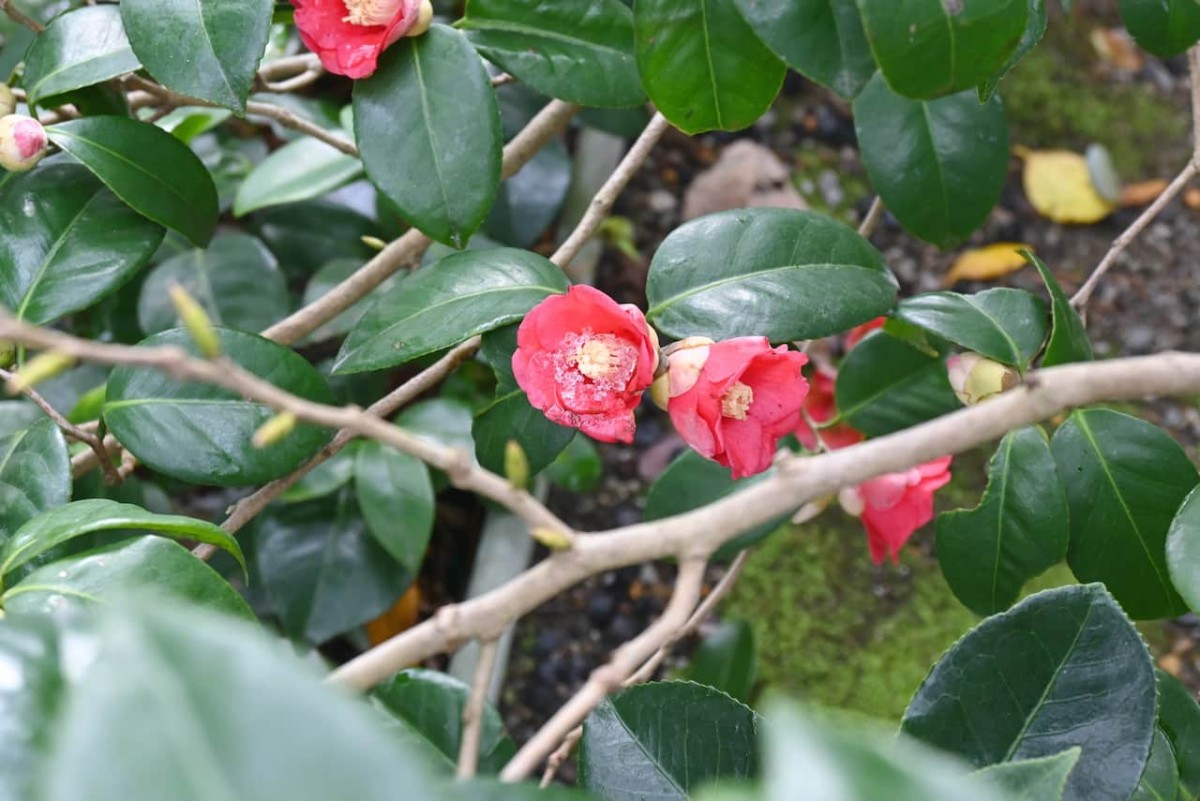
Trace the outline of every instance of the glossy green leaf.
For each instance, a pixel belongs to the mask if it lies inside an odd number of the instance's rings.
[[[367,175],[407,220],[436,241],[460,248],[481,225],[495,200],[500,180],[502,138],[495,94],[484,66],[464,35],[436,24],[424,36],[403,39],[383,53],[375,75],[355,83],[353,104],[356,136]]]
[[[336,259],[355,259],[360,264],[370,258],[375,252],[361,241],[363,236],[380,236],[381,232],[377,224],[370,219],[348,208],[329,201],[307,201],[265,209],[253,215],[249,220],[250,229],[264,241],[276,256],[283,271],[290,277],[312,277],[320,268]]]
[[[234,204],[234,215],[239,216],[268,207],[307,200],[324,195],[361,176],[364,168],[359,159],[343,153],[330,145],[311,137],[304,137],[284,145],[255,166],[238,188]]]
[[[560,269],[543,257],[527,251],[506,248],[462,252],[401,278],[360,320],[343,345],[333,370],[340,374],[387,368],[456,344],[472,336],[521,319],[535,305],[550,295],[566,291],[568,282]]]
[[[998,200],[1006,178],[1009,159],[1008,127],[998,95],[981,105],[973,89],[930,101],[911,100],[894,93],[880,75],[875,75],[854,101],[854,117],[862,158],[872,185],[899,222],[913,235],[945,248],[961,241],[982,224]]]
[[[730,620],[723,622],[705,637],[692,656],[686,677],[693,682],[715,688],[744,703],[748,703],[757,675],[757,662],[753,630],[747,622],[740,620]]]
[[[581,434],[577,434],[543,474],[552,485],[577,493],[589,493],[595,490],[603,479],[604,465],[597,447],[591,439]]]
[[[931,98],[977,87],[1002,69],[1016,49],[1026,29],[1029,0],[913,0],[899,4],[893,0],[858,0],[865,29],[876,59],[892,88],[901,95],[916,98]]]
[[[897,284],[877,250],[848,226],[814,212],[760,208],[723,212],[702,217],[678,228],[665,239],[653,258],[647,279],[648,317],[659,330],[678,338],[700,334],[718,340],[739,336],[762,335],[776,343],[834,335],[887,312],[895,303]]]
[[[1194,799],[1200,794],[1200,707],[1193,692],[1175,677],[1161,670],[1156,670],[1159,696],[1158,713],[1158,727],[1170,741],[1177,764],[1180,785],[1179,800]]]
[[[434,749],[452,765],[457,761],[461,740],[463,711],[470,691],[468,686],[446,674],[425,669],[410,669],[402,671],[373,691],[371,699],[391,716],[407,738],[419,738]],[[496,774],[515,753],[515,745],[505,732],[502,718],[490,704],[485,704],[479,746],[479,772],[487,774]]]
[[[1052,452],[1066,492],[1070,513],[1071,535],[1067,558],[1073,572],[1082,581],[1102,581],[1133,619],[1152,619],[1180,615],[1187,607],[1169,579],[1166,548],[1167,536],[1175,511],[1200,480],[1200,475],[1181,447],[1162,429],[1133,417],[1102,409],[1086,409],[1075,411],[1053,436]]]
[[[1003,801],[1006,797],[989,785],[981,784],[960,762],[904,736],[897,738],[894,732],[859,720],[852,726],[849,721],[802,710],[788,703],[776,702],[766,709],[764,748],[765,798],[771,801],[987,801]]]
[[[1156,729],[1150,755],[1136,790],[1129,798],[1129,801],[1174,801],[1180,790],[1178,768],[1172,744],[1161,729]]]
[[[790,67],[848,99],[852,99],[872,76],[877,68],[863,29],[861,15],[855,0],[735,0],[738,10],[763,42]]]
[[[244,566],[241,549],[233,537],[218,527],[203,520],[175,515],[158,515],[137,506],[104,499],[80,500],[58,506],[35,517],[20,527],[0,549],[0,578],[57,546],[76,538],[99,532],[145,531],[167,537],[211,544],[229,552]]]
[[[937,559],[950,587],[961,602],[977,614],[988,615],[1005,610],[1018,598],[1025,583],[1061,561],[1066,555],[1070,529],[1066,499],[1045,434],[1034,426],[1007,433],[989,464],[988,486],[978,507],[942,513],[937,519]]]
[[[357,499],[371,535],[390,555],[414,576],[418,574],[431,536],[434,518],[434,493],[428,470],[422,461],[374,441],[366,441],[358,450],[355,461],[354,476]]]
[[[99,83],[139,69],[141,65],[132,50],[121,22],[120,8],[115,6],[87,6],[57,16],[34,41],[26,55],[23,82],[32,103]]]
[[[218,210],[216,190],[209,172],[191,150],[174,137],[153,125],[121,117],[101,116],[66,121],[46,128],[51,141],[90,170],[127,204],[145,217],[182,233],[198,246],[205,246],[216,228]]]
[[[1093,360],[1093,351],[1084,324],[1060,285],[1045,263],[1027,250],[1022,254],[1038,271],[1051,296],[1051,333],[1040,365],[1046,367],[1073,362]]]
[[[24,400],[19,401],[0,401],[0,436],[7,436],[20,430],[28,428],[44,418],[44,414],[34,403]]]
[[[550,421],[544,413],[531,406],[524,392],[517,390],[500,397],[479,412],[472,426],[472,437],[475,443],[476,457],[480,465],[493,472],[503,474],[505,449],[509,440],[516,441],[526,453],[531,474],[537,474],[550,465],[575,437],[575,429],[562,426]]]
[[[179,325],[177,313],[169,294],[170,285],[178,284],[203,306],[214,324],[251,332],[263,330],[287,315],[291,309],[286,283],[273,255],[258,239],[241,233],[224,233],[216,236],[207,248],[192,250],[166,260],[151,271],[142,286],[138,304],[138,322],[145,334],[153,334]]]
[[[289,635],[318,644],[377,617],[391,607],[412,582],[415,574],[396,561],[370,534],[350,488],[342,488],[338,493],[308,502],[290,504],[267,512],[254,534],[255,561],[263,588]]]
[[[1049,756],[1078,745],[1083,752],[1067,783],[1065,801],[1125,801],[1136,786],[1148,756],[1155,728],[1155,691],[1153,663],[1139,633],[1104,587],[1089,583],[1036,593],[1005,613],[990,617],[965,636],[936,664],[913,698],[901,726],[906,733],[963,757],[981,767],[1007,761]]]
[[[836,399],[842,418],[853,427],[869,436],[880,436],[909,427],[961,408],[961,404],[950,386],[944,362],[941,358],[932,356],[883,331],[869,336],[852,349],[839,368],[836,385]]]
[[[637,63],[644,85],[654,105],[675,126],[689,135],[717,129],[732,131],[749,126],[767,110],[779,91],[787,68],[756,35],[737,10],[734,0],[638,0],[633,9]]]
[[[339,258],[327,263],[317,270],[307,285],[302,300],[302,306],[306,306],[320,299],[363,267],[364,261],[354,258]],[[312,342],[321,342],[345,335],[353,328],[373,303],[373,298],[368,296],[313,331],[307,339]],[[385,294],[395,285],[397,278],[393,276],[381,284],[372,294],[377,295]]]
[[[111,373],[103,417],[112,432],[132,454],[152,469],[178,479],[206,485],[239,486],[265,483],[295,470],[330,439],[330,431],[303,423],[281,441],[263,448],[255,448],[250,441],[259,427],[275,414],[270,408],[243,399],[236,393],[205,383],[181,382],[161,372],[145,368],[119,367]],[[317,402],[330,403],[334,399],[326,382],[302,356],[287,348],[253,334],[217,328],[223,353],[247,370],[292,393]],[[178,346],[195,355],[195,344],[183,329],[171,329],[142,341],[143,347]]]
[[[202,606],[248,620],[254,620],[254,614],[238,592],[221,575],[176,542],[156,537],[143,537],[123,541],[43,565],[6,590],[0,600],[6,612],[16,614],[61,614],[66,610],[105,602],[110,598],[138,589],[159,591]]]
[[[66,443],[57,426],[48,419],[43,419],[31,426],[0,437],[0,542],[5,541],[24,524],[41,513],[66,503],[71,493],[71,465]]]
[[[0,304],[31,323],[44,324],[88,307],[122,285],[150,260],[163,238],[165,229],[133,211],[83,168],[72,164],[46,164],[25,174],[15,174],[0,187],[0,279]]]
[[[525,248],[532,247],[556,219],[568,194],[572,177],[572,162],[563,143],[555,138],[542,148],[521,170],[503,182],[496,200],[483,227],[483,232],[498,243]],[[477,235],[472,241],[473,246],[481,238]]]
[[[358,447],[363,443],[351,441],[345,448],[304,475],[280,495],[280,501],[287,503],[292,503],[312,500],[326,496],[342,488],[354,478],[354,470]]]
[[[1014,798],[1023,801],[1062,801],[1068,777],[1078,761],[1083,750],[1078,747],[1073,747],[1053,756],[1022,760],[1003,762],[981,769],[975,775],[980,781],[1005,790]]]
[[[542,94],[586,106],[630,106],[645,102],[645,97],[634,56],[633,14],[618,0],[542,0],[532,3],[515,0],[472,0],[459,27],[469,31],[471,41],[484,56]]]
[[[1002,79],[1040,43],[1047,29],[1048,19],[1046,0],[1027,0],[1028,6],[1025,30],[1015,50],[998,70],[990,77],[979,85],[978,94],[981,101],[986,101],[993,95]]]
[[[757,777],[759,762],[757,735],[760,718],[755,712],[721,692],[689,682],[656,682],[631,687],[603,701],[586,719],[579,748],[580,784],[607,801],[640,801],[647,798],[686,799],[701,785],[714,780]]]
[[[1120,0],[1120,15],[1127,29],[1141,47],[1161,57],[1168,57],[1180,54],[1200,40],[1200,4],[1193,0]]]
[[[970,295],[947,292],[924,293],[901,301],[895,312],[896,317],[996,361],[1024,369],[1039,351],[1046,337],[1048,322],[1046,304],[1039,298],[1024,290],[1005,288],[996,288]]]
[[[254,799],[394,801],[399,787],[412,798],[437,799],[437,791],[423,766],[360,702],[323,683],[310,666],[301,664],[274,640],[246,625],[197,609],[164,602],[108,610],[101,621],[97,660],[79,680],[69,704],[62,704],[52,751],[44,767],[41,798],[47,801],[130,801],[131,792],[144,799]],[[321,758],[297,758],[303,754],[321,754]]]
[[[124,0],[120,5],[121,15],[134,51],[151,75],[170,89],[242,112],[269,38],[274,3],[270,0]]]
[[[1190,492],[1179,507],[1170,525],[1167,538],[1167,563],[1172,584],[1190,608],[1200,608],[1200,486]]]
[[[689,448],[679,455],[657,479],[647,494],[644,515],[647,522],[696,510],[766,478],[769,472],[737,480],[731,478],[729,469],[705,458]],[[762,540],[786,521],[787,515],[753,529],[733,539],[717,552],[718,557],[728,557]]]

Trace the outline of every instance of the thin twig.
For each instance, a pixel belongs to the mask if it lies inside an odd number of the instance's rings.
[[[11,19],[18,24],[23,26],[31,30],[36,33],[41,33],[45,28],[41,23],[22,12],[12,3],[12,0],[0,0],[0,9]]]
[[[866,215],[858,229],[858,233],[865,238],[870,238],[875,231],[882,220],[885,211],[885,207],[881,197],[876,195]]]
[[[90,449],[81,452],[72,457],[71,464],[72,478],[80,478],[98,467],[102,467],[107,462],[98,456],[94,450]],[[123,454],[123,448],[113,435],[106,435],[102,441],[104,448],[110,459],[118,454]]]
[[[571,753],[582,737],[583,733],[583,726],[578,726],[567,734],[557,749],[547,758],[542,777],[539,783],[539,788],[544,789],[552,783],[557,772],[569,757]]]
[[[264,85],[273,81],[284,80],[309,72],[316,72],[323,71],[323,67],[318,56],[313,53],[305,53],[297,55],[285,57],[272,60],[262,65],[258,72],[257,77]]]
[[[494,639],[480,644],[478,659],[468,699],[464,707],[462,721],[463,727],[456,774],[459,779],[474,777],[477,769],[484,714],[484,707],[496,660],[498,648],[498,640]]]
[[[608,663],[592,672],[587,682],[538,731],[505,766],[500,775],[502,781],[513,782],[522,780],[556,749],[563,740],[595,708],[683,625],[696,606],[707,562],[702,558],[692,558],[682,561],[672,597],[661,617],[641,634],[618,648]]]
[[[591,201],[586,212],[567,239],[559,247],[552,258],[555,263],[565,267],[572,261],[608,216],[615,201],[644,162],[652,149],[671,125],[661,113],[656,113],[625,156]]]
[[[61,414],[32,387],[26,387],[20,392],[41,409],[47,416],[65,435],[88,446],[94,455],[103,471],[106,484],[113,485],[120,483],[121,479],[103,442],[96,434],[89,432],[70,422]],[[0,381],[7,382],[13,378],[13,373],[0,368]]]

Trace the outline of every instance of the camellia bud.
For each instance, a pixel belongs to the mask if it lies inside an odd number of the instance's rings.
[[[11,89],[5,84],[0,84],[0,117],[11,115],[16,111],[17,103],[16,98]]]
[[[422,0],[419,10],[417,22],[413,26],[406,35],[410,37],[418,36],[423,34],[429,29],[434,15],[434,11],[431,0]]]
[[[1017,385],[1020,379],[1016,370],[984,357],[976,353],[967,353],[949,357],[947,364],[948,378],[955,393],[964,405],[973,405],[1010,389]]]
[[[264,448],[278,443],[288,436],[295,428],[297,424],[297,417],[292,412],[282,412],[269,419],[259,427],[252,438],[252,443],[255,448]]]
[[[47,154],[48,142],[44,127],[35,119],[19,114],[9,114],[0,118],[0,167],[13,172],[22,172],[30,170]]]
[[[6,388],[10,394],[16,394],[58,375],[75,364],[75,359],[71,356],[55,351],[49,351],[38,355],[25,363],[23,367],[8,380]]]
[[[219,337],[203,307],[180,284],[172,283],[167,289],[180,320],[204,357],[212,359],[221,355],[221,346]]]
[[[520,490],[528,488],[530,477],[530,465],[526,454],[520,443],[515,440],[509,439],[506,444],[504,458],[504,466],[506,477],[513,487]]]
[[[686,338],[668,346],[662,351],[667,360],[667,371],[656,380],[651,389],[651,397],[655,404],[666,411],[670,399],[686,392],[694,386],[709,356],[709,347],[716,343],[711,338],[695,336]]]

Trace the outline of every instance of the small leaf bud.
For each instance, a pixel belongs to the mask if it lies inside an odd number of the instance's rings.
[[[6,386],[7,391],[11,394],[16,394],[33,387],[40,383],[58,375],[75,364],[75,357],[56,351],[50,351],[40,354],[26,362],[24,366],[9,379]]]
[[[520,491],[529,487],[530,475],[530,465],[526,454],[520,443],[510,438],[505,445],[504,462],[505,475],[512,486]]]
[[[296,427],[297,421],[295,414],[286,411],[275,415],[260,426],[252,437],[252,443],[255,448],[264,448],[278,443],[288,436]]]
[[[179,284],[173,283],[168,287],[168,292],[177,312],[179,319],[198,348],[202,356],[211,360],[221,355],[221,346],[219,337],[203,307]]]
[[[530,533],[534,540],[551,550],[558,551],[571,549],[574,544],[574,535],[568,532],[559,529],[546,527],[533,527]]]

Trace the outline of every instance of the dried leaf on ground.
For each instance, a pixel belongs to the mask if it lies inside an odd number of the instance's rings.
[[[790,170],[773,151],[748,139],[740,139],[727,147],[713,166],[697,176],[686,192],[684,198],[683,219],[688,220],[711,213],[745,207],[773,207],[806,209],[807,205],[791,182]]]
[[[1127,185],[1122,188],[1120,196],[1120,204],[1124,207],[1138,207],[1148,205],[1153,202],[1165,191],[1170,183],[1164,179],[1153,179]]]
[[[1024,243],[1003,242],[965,251],[955,260],[943,281],[943,287],[949,287],[959,281],[971,280],[980,281],[992,281],[1016,271],[1028,263],[1019,251],[1023,249],[1032,250],[1032,246]]]
[[[1113,68],[1129,72],[1139,72],[1145,63],[1142,54],[1127,31],[1122,28],[1093,28],[1090,37],[1091,43],[1101,62]]]
[[[1100,196],[1092,182],[1087,161],[1081,154],[1063,150],[1032,151],[1026,150],[1019,154],[1025,159],[1023,181],[1025,192],[1030,202],[1039,213],[1055,222],[1085,224],[1094,223],[1107,217],[1115,207]]]

